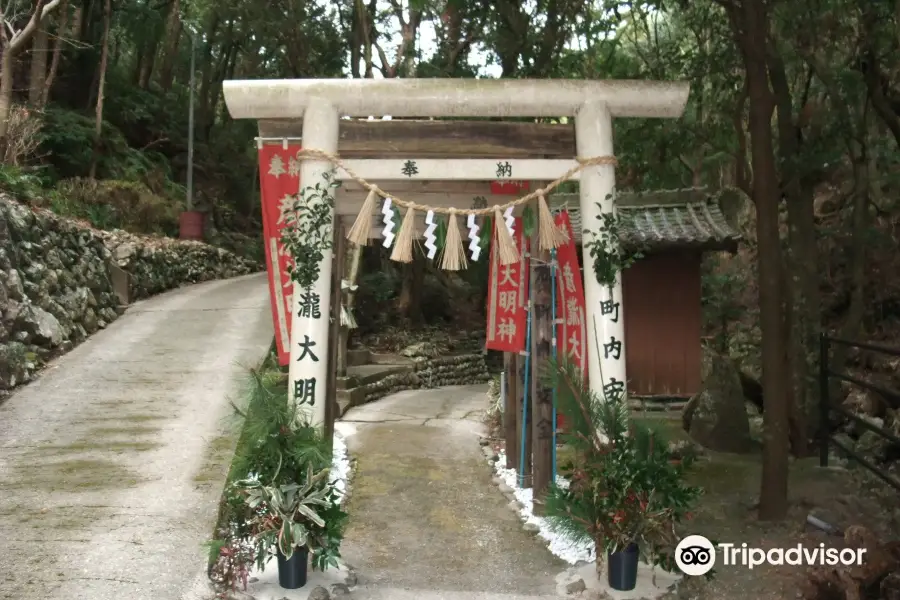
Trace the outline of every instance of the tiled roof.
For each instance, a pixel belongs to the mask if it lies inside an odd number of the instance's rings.
[[[677,247],[692,247],[701,249],[718,250],[734,249],[741,236],[728,222],[722,211],[719,200],[703,190],[693,189],[634,193],[620,193],[616,199],[619,215],[620,239],[626,248],[647,250]],[[550,204],[553,209],[568,208],[571,222],[576,239],[580,244],[583,225],[579,205],[579,194],[551,194]],[[587,228],[592,229],[598,225],[589,223]]]

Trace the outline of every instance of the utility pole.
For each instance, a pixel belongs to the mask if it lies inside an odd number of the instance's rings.
[[[196,33],[189,27],[191,42],[190,65],[189,113],[188,152],[186,189],[187,194],[186,203],[187,211],[193,211],[193,175],[194,141],[194,115],[195,93],[195,77]]]

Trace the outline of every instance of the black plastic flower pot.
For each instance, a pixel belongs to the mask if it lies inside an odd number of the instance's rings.
[[[619,551],[608,553],[607,567],[609,585],[613,590],[622,591],[628,591],[633,590],[636,586],[637,574],[640,555],[637,543],[631,543],[624,549]]]
[[[299,589],[306,585],[307,581],[307,572],[309,553],[309,549],[305,546],[296,548],[290,558],[286,558],[279,550],[277,556],[278,564],[279,586],[285,589]]]

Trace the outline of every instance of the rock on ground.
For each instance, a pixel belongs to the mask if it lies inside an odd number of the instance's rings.
[[[745,401],[739,375],[736,368],[729,359],[704,346],[702,358],[702,390],[691,399],[684,408],[683,419],[684,428],[697,443],[711,450],[738,453],[748,452],[754,448],[750,433],[750,424],[745,405]]]

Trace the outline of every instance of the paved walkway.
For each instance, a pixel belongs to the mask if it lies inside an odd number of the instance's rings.
[[[567,567],[527,532],[491,479],[492,472],[479,447],[478,435],[484,431],[480,420],[487,405],[486,386],[477,385],[402,392],[349,411],[337,428],[344,432],[356,431],[347,439],[350,452],[359,460],[349,505],[350,521],[342,552],[345,560],[358,572],[360,587],[352,593],[353,600],[532,600],[556,598],[554,577]]]
[[[236,390],[236,377],[263,357],[273,336],[265,274],[187,287],[134,305],[123,317],[50,366],[37,381],[20,390],[0,406],[0,598],[8,600],[177,600],[206,564],[203,543],[210,537],[221,491],[235,443],[234,429],[230,426],[228,396]]]

